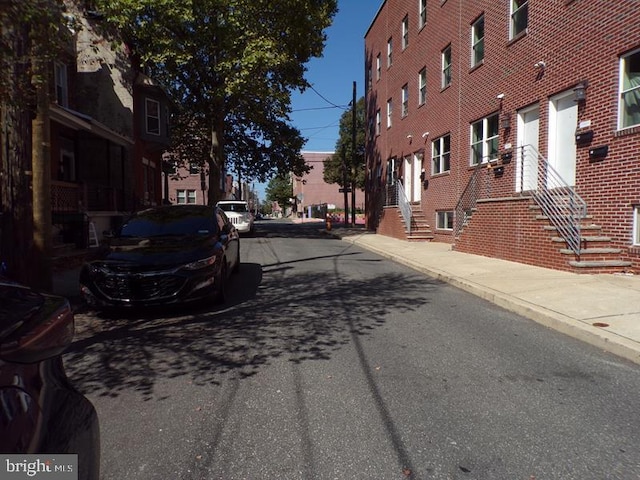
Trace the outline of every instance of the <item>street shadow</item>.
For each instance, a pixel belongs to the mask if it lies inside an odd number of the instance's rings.
[[[427,302],[428,294],[439,282],[412,273],[388,273],[365,279],[346,279],[332,271],[291,274],[292,265],[275,265],[264,268],[258,264],[243,263],[231,284],[229,301],[221,306],[196,306],[188,309],[138,312],[131,311],[119,317],[100,317],[87,314],[77,314],[77,334],[74,342],[64,356],[67,373],[76,387],[85,394],[115,397],[124,392],[136,391],[146,399],[154,398],[154,385],[163,379],[185,376],[195,384],[219,384],[226,378],[242,379],[253,375],[276,359],[282,358],[295,363],[330,359],[337,350],[353,341],[354,336],[367,335],[385,323],[386,316],[419,309]],[[352,251],[336,255],[336,260],[352,256]]]

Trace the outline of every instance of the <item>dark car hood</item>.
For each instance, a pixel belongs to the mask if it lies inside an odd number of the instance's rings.
[[[67,302],[65,298],[40,293],[25,286],[21,285],[3,277],[0,277],[0,342],[4,341],[15,331],[33,321],[38,321],[63,306]]]
[[[112,238],[108,249],[104,251],[97,261],[135,264],[142,266],[168,266],[185,264],[200,259],[209,257],[215,254],[221,247],[214,236],[191,235],[178,236],[157,237],[145,238],[140,237],[130,238]]]
[[[40,310],[45,302],[44,296],[32,290],[0,277],[0,341],[21,325],[26,320],[30,318]]]

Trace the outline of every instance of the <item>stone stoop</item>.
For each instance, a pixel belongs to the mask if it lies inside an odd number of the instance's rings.
[[[404,230],[408,241],[417,242],[430,241],[434,239],[434,236],[425,215],[422,211],[419,204],[412,203],[411,206],[412,213],[411,220],[411,231]]]
[[[581,248],[578,256],[568,248],[564,239],[554,234],[557,230],[550,222],[547,216],[537,212],[542,211],[538,205],[531,205],[530,209],[536,213],[536,220],[548,222],[543,228],[550,233],[552,242],[558,245],[560,254],[567,258],[567,262],[573,272],[578,273],[599,274],[624,273],[632,266],[631,262],[625,261],[621,259],[622,249],[611,246],[611,238],[602,234],[602,227],[592,222],[592,217],[588,215],[581,219]]]

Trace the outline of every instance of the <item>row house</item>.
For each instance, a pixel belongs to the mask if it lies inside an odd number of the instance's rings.
[[[367,118],[367,221],[370,228],[397,238],[446,242],[459,251],[574,272],[640,272],[640,24],[637,20],[638,6],[636,0],[500,0],[384,0],[365,35],[366,112]]]
[[[88,224],[93,223],[92,232],[96,232],[99,242],[102,232],[116,228],[127,213],[149,206],[160,204],[162,200],[161,182],[162,156],[169,142],[169,101],[163,88],[141,72],[132,61],[132,55],[125,44],[111,41],[100,33],[102,20],[99,15],[85,12],[74,1],[65,1],[68,19],[73,19],[72,40],[68,56],[54,62],[53,101],[50,108],[51,132],[52,218],[55,233],[59,233],[64,243],[73,242],[80,248],[89,245]]]

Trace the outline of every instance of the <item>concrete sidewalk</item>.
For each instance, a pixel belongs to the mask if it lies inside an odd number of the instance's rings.
[[[640,276],[627,275],[587,274],[576,274],[453,251],[449,244],[434,242],[409,242],[367,232],[360,228],[342,228],[332,228],[330,234],[460,288],[509,310],[609,352],[640,364]]]

